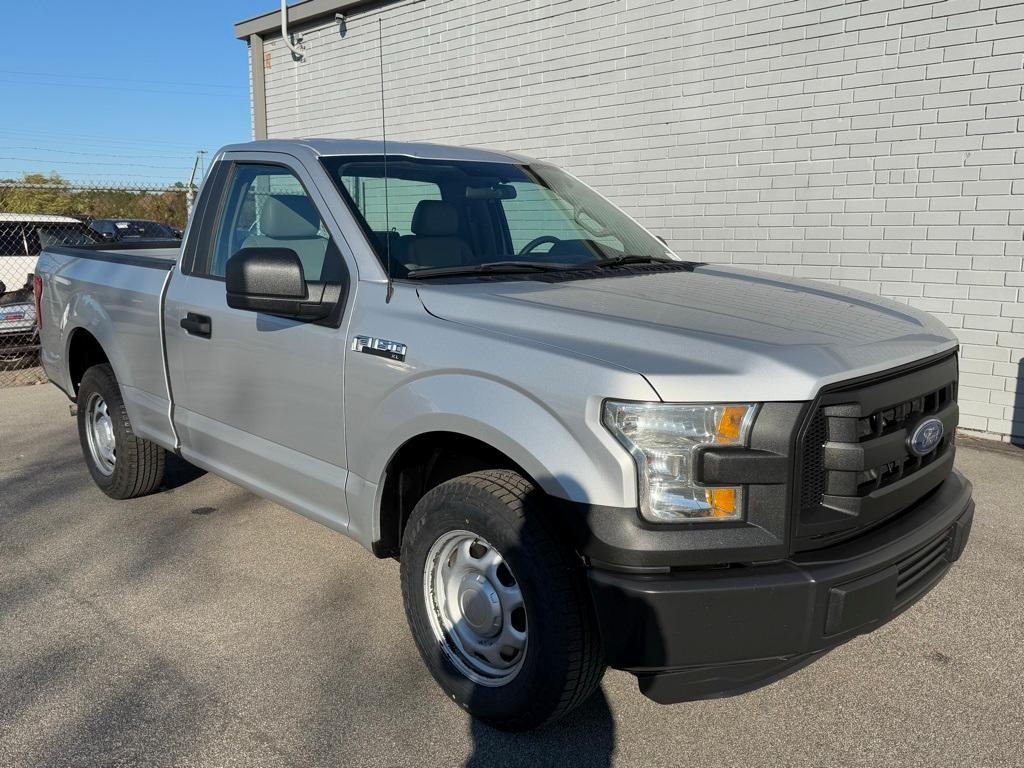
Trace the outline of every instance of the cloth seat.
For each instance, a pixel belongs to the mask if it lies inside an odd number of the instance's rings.
[[[451,266],[462,266],[473,262],[474,254],[468,243],[459,234],[459,211],[453,204],[438,200],[421,200],[416,206],[411,224],[412,235],[403,237],[402,250],[403,259],[409,269]]]
[[[260,234],[249,235],[242,244],[242,248],[255,247],[287,248],[296,252],[302,264],[305,280],[314,282],[322,280],[329,239],[321,234],[321,220],[312,202],[305,195],[271,195],[266,198],[260,216]]]

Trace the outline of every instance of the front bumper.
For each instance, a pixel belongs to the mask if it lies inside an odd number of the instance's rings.
[[[664,704],[734,694],[753,689],[793,672],[855,636],[874,630],[923,597],[945,574],[966,546],[974,511],[970,483],[956,471],[929,496],[891,522],[844,543],[769,564],[643,574],[590,569],[589,577],[608,664],[637,674],[642,693]]]

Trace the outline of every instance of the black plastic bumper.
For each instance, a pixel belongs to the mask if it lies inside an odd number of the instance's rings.
[[[966,546],[974,511],[970,483],[956,472],[918,505],[887,524],[840,545],[799,555],[771,564],[680,571],[649,575],[590,569],[589,576],[608,664],[637,674],[642,693],[659,702],[668,703],[741,693],[787,675],[855,636],[877,628],[914,603],[943,577]]]

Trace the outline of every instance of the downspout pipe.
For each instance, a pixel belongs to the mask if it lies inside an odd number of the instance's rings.
[[[287,6],[287,0],[281,0],[280,8],[281,22],[281,32],[283,41],[294,57],[300,60],[304,58],[304,53],[291,42],[288,31]]]

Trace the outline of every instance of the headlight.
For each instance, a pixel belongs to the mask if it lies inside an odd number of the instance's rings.
[[[708,445],[746,445],[756,408],[754,404],[710,404],[686,405],[607,401],[604,408],[603,420],[605,425],[634,457],[638,469],[640,505],[643,516],[653,522],[677,522],[693,520],[737,520],[743,517],[742,489],[738,487],[701,487],[694,482],[694,463],[697,448]]]

